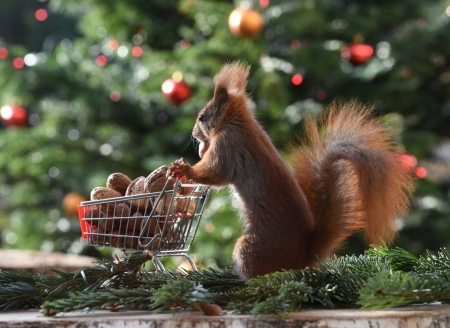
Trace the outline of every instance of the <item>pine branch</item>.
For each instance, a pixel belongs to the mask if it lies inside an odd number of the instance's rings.
[[[381,246],[375,245],[371,245],[371,248],[364,253],[370,256],[376,257],[383,261],[388,262],[394,271],[401,271],[408,272],[414,270],[418,263],[418,258],[412,254],[400,248],[389,249],[385,243]]]
[[[420,275],[412,273],[394,272],[391,274],[387,273],[381,273],[369,279],[366,285],[361,289],[358,304],[365,309],[375,309],[390,308],[413,303],[419,303],[439,301],[446,301],[450,299],[450,284],[448,280],[436,275],[432,275],[426,274]]]
[[[176,280],[166,284],[154,292],[152,298],[152,307],[158,311],[181,307],[186,308],[194,305],[200,302],[203,303],[211,303],[212,295],[201,285],[191,281]]]
[[[0,311],[5,311],[34,308],[40,304],[42,299],[42,293],[36,285],[39,277],[23,270],[0,270]]]
[[[140,288],[132,289],[109,289],[105,291],[78,292],[70,294],[67,298],[44,302],[41,307],[45,315],[52,316],[62,312],[67,312],[79,310],[88,311],[103,309],[118,310],[148,310],[159,311],[171,309],[192,307],[201,302],[206,303],[210,303],[212,297],[210,293],[202,286],[194,282],[183,280],[174,280],[167,283],[156,290]]]
[[[70,294],[69,297],[52,301],[47,301],[42,304],[42,312],[47,316],[53,316],[59,313],[75,311],[79,310],[84,311],[93,311],[103,309],[107,309],[112,311],[137,309],[140,310],[153,310],[152,297],[153,290],[139,288],[137,289],[111,289],[106,291],[88,292],[79,292]]]
[[[94,268],[88,268],[71,273],[53,270],[57,276],[31,274],[25,271],[0,271],[0,309],[4,311],[37,307],[41,306],[47,315],[77,310],[113,309],[139,309],[155,311],[194,306],[200,302],[214,302],[238,313],[262,314],[271,313],[279,315],[305,307],[347,308],[351,307],[376,308],[387,308],[411,303],[450,300],[450,252],[444,248],[435,256],[428,252],[426,256],[418,258],[401,249],[390,249],[384,247],[373,247],[361,256],[344,256],[326,261],[317,268],[277,272],[252,279],[246,282],[240,279],[233,269],[201,269],[197,271],[178,271],[174,270],[149,272],[139,270],[141,265],[150,259],[145,253],[134,253],[117,262],[103,260]]]
[[[66,297],[73,292],[86,290],[87,291],[93,291],[103,288],[107,288],[132,287],[135,282],[135,278],[137,271],[141,265],[150,259],[147,254],[139,253],[133,253],[117,263],[105,260],[97,262],[98,266],[93,268],[86,268],[72,273],[56,270],[49,270],[57,274],[57,276],[47,275],[34,275],[28,272],[20,270],[4,270],[0,271],[0,310],[5,311],[29,308],[37,308],[46,300],[60,299]]]
[[[436,256],[432,254],[428,250],[426,256],[421,256],[418,261],[416,271],[420,273],[436,273],[446,277],[450,281],[450,251],[442,247],[441,250]]]

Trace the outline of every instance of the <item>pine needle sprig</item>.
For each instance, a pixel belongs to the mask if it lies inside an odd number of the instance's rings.
[[[397,271],[391,274],[387,273],[381,273],[369,279],[366,285],[361,289],[358,304],[364,309],[382,309],[395,307],[415,303],[422,303],[440,301],[446,301],[450,299],[450,282],[441,276],[424,274],[406,273]]]
[[[57,275],[37,274],[16,270],[0,271],[0,311],[41,307],[47,315],[77,310],[114,309],[139,309],[157,311],[195,306],[200,302],[213,302],[237,313],[249,313],[255,315],[270,313],[280,315],[306,307],[345,308],[359,307],[371,309],[392,307],[419,302],[450,302],[450,252],[444,248],[436,255],[431,254],[418,258],[402,249],[372,246],[364,255],[338,257],[321,263],[319,267],[299,270],[288,270],[264,275],[243,282],[232,268],[224,269],[202,268],[196,271],[174,270],[148,272],[139,269],[150,257],[144,253],[133,253],[119,261],[104,260],[97,263],[97,267],[70,272],[50,270]]]
[[[69,273],[56,270],[50,270],[58,274],[56,277],[44,276],[41,280],[40,285],[46,288],[47,295],[44,300],[49,300],[63,298],[71,293],[79,291],[95,291],[101,288],[111,288],[130,287],[135,283],[137,272],[141,266],[151,258],[145,253],[137,252],[124,257],[121,261],[112,261],[104,260],[96,262],[97,267],[81,269],[73,273]]]
[[[261,310],[253,310],[259,303],[263,302],[272,297],[277,297],[280,287],[287,283],[300,280],[301,278],[296,270],[290,270],[288,271],[282,271],[269,274],[250,279],[244,285],[239,288],[233,288],[228,291],[217,292],[213,294],[215,303],[225,305],[227,309],[231,310],[236,313],[259,313]],[[269,313],[275,313],[279,310],[274,310]]]
[[[124,310],[152,310],[156,312],[164,310],[193,307],[200,302],[206,303],[210,303],[212,298],[211,294],[202,286],[191,281],[181,280],[174,280],[163,285],[158,289],[147,289],[143,288],[129,289],[124,288],[72,293],[66,298],[44,302],[41,307],[45,315],[55,315],[62,312],[80,311],[93,311],[102,309],[106,309],[115,311],[119,309]]]
[[[186,280],[195,282],[202,285],[211,292],[218,293],[222,291],[228,292],[241,289],[245,287],[245,281],[240,278],[233,269],[220,269],[209,268],[205,269],[199,269],[196,271],[176,270],[158,271],[151,272],[141,271],[137,277],[136,283],[140,285],[144,285],[148,287],[157,288],[166,283],[175,280]]]
[[[152,306],[156,312],[164,310],[189,307],[199,303],[210,303],[212,299],[212,295],[203,286],[192,281],[182,280],[175,280],[166,284],[154,291],[152,298]]]
[[[37,285],[39,278],[40,277],[24,270],[0,270],[0,311],[8,311],[20,309],[25,309],[36,308],[41,303],[43,296]]]
[[[0,287],[0,311],[7,311],[21,309],[25,309],[36,308],[41,302],[42,296],[39,290],[34,286],[28,283],[24,282],[17,282],[17,283],[6,285]]]
[[[141,265],[150,259],[147,254],[139,253],[134,253],[129,256],[125,256],[122,261],[115,262],[106,260],[100,261],[96,264],[99,266],[92,268],[86,268],[73,272],[66,272],[53,269],[49,270],[57,275],[37,274],[38,275],[22,270],[0,270],[0,311],[7,311],[19,309],[38,308],[44,301],[49,300],[65,298],[71,293],[78,291],[89,290],[93,291],[103,288],[114,286],[130,286],[135,280],[134,278]]]
[[[44,302],[41,307],[43,313],[47,316],[53,316],[63,312],[80,311],[85,311],[87,312],[104,309],[112,311],[123,310],[130,310],[134,309],[141,310],[153,310],[152,299],[153,290],[139,288],[137,289],[112,289],[104,291],[78,292],[69,294],[67,298]]]
[[[261,287],[261,283],[256,289],[255,286],[246,288],[233,296],[237,297],[240,293],[244,298],[228,302],[227,308],[238,314],[250,314],[254,315],[265,314],[270,314],[283,315],[289,312],[295,311],[301,308],[304,303],[312,303],[314,300],[313,294],[314,290],[304,282],[294,281],[287,281],[276,288],[273,286],[267,290],[266,287]]]
[[[380,246],[376,245],[370,245],[370,249],[366,250],[365,254],[371,256],[380,260],[384,262],[388,262],[393,271],[398,271],[408,272],[414,270],[418,263],[418,258],[412,254],[403,249],[398,247],[396,248],[389,249],[386,244]]]
[[[328,260],[322,264],[318,270],[318,276],[322,277],[320,287],[317,291],[317,295],[316,300],[323,306],[327,308],[349,308],[357,307],[357,302],[359,298],[359,291],[365,284],[369,278],[381,272],[391,272],[390,263],[381,259],[380,257],[364,255],[358,256],[345,256]]]
[[[239,277],[234,268],[217,269],[213,268],[202,268],[195,271],[183,271],[186,279],[197,282],[201,284],[207,289],[211,292],[216,293],[223,291],[230,292],[244,288],[246,281]]]
[[[440,248],[442,249],[436,254],[438,255],[434,255],[429,251],[427,249],[426,256],[421,256],[418,261],[416,271],[419,273],[437,273],[445,277],[450,281],[450,251],[445,248]]]

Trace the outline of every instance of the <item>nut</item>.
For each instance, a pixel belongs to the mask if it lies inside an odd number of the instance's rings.
[[[177,212],[186,213],[194,213],[196,206],[195,202],[188,198],[179,195],[181,194],[177,193],[172,203],[170,210],[169,209],[171,199],[171,195],[168,195],[160,199],[160,200],[155,209],[158,214],[164,215],[168,214],[173,215]]]
[[[167,195],[167,196],[162,197],[156,206],[155,211],[161,215],[171,214],[171,215],[175,213],[177,209],[177,205],[173,204],[172,205],[169,212],[169,208],[171,200],[171,195]]]
[[[190,214],[194,213],[196,208],[196,204],[192,199],[185,197],[176,197],[177,205],[177,211],[183,213],[190,213]]]
[[[138,240],[137,236],[132,235],[125,237],[119,235],[124,235],[118,230],[116,230],[112,232],[112,236],[110,240],[110,246],[114,247],[123,248],[128,248],[137,249],[138,247]]]
[[[125,234],[134,233],[139,233],[141,228],[141,223],[143,220],[143,216],[140,212],[136,212],[128,219],[121,219],[119,220],[121,224],[121,231],[125,230],[128,232]]]
[[[210,304],[202,308],[203,311],[205,315],[208,315],[213,316],[222,314],[223,310],[222,309],[219,305],[215,304]]]
[[[122,196],[118,191],[106,188],[107,187],[95,187],[91,192],[91,200],[100,200],[118,197],[120,197]]]
[[[116,220],[110,218],[106,218],[102,220],[100,220],[99,227],[104,233],[111,233],[117,226]]]
[[[167,186],[167,190],[172,190],[176,179],[169,177],[166,176],[167,172],[170,167],[167,165],[163,165],[151,172],[145,179],[145,185],[144,187],[146,192],[150,193],[154,192],[158,192],[162,190],[165,185],[167,181],[167,179],[170,179],[169,185]]]
[[[104,217],[104,213],[102,213],[98,207],[92,207],[92,208],[87,211],[86,211],[84,216],[85,220],[86,221],[90,224],[95,226],[99,224],[99,218],[103,218]]]
[[[122,173],[118,172],[117,172],[110,175],[107,180],[106,184],[106,188],[118,191],[122,196],[124,196],[127,190],[128,186],[132,181],[129,177]]]
[[[145,180],[146,179],[142,176],[137,178],[130,183],[128,187],[125,195],[128,196],[132,195],[145,194],[146,192],[144,188]],[[151,210],[151,205],[149,199],[150,198],[142,198],[144,199],[139,199],[131,200],[130,203],[131,206],[134,210],[145,213],[147,211]]]
[[[183,195],[188,195],[192,193],[194,189],[193,187],[182,187],[180,193]],[[191,179],[189,179],[185,176],[183,176],[180,180],[181,183],[184,184],[193,184],[197,183],[193,180]]]
[[[100,200],[118,197],[122,196],[118,191],[106,188],[107,187],[95,187],[91,192],[91,200]],[[112,202],[110,203],[102,204],[99,208],[104,214],[107,218],[113,216],[115,208],[115,204],[116,203]]]
[[[92,242],[93,243],[97,244],[98,242],[98,240],[99,236],[97,235],[99,232],[99,228],[95,227],[96,228],[92,228],[91,232],[90,230],[91,235],[89,235],[89,237]]]
[[[117,204],[116,203],[114,214],[115,217],[129,217],[130,215],[130,208],[127,204],[121,203]]]
[[[157,220],[153,219],[150,219],[150,221],[147,225],[147,220],[142,220],[140,229],[141,231],[141,235],[144,237],[152,237],[161,232],[161,230]]]

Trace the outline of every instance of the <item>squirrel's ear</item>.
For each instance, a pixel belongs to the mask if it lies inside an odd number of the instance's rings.
[[[219,107],[223,106],[227,102],[229,98],[226,88],[222,88],[217,89],[214,95],[214,102],[217,107]]]

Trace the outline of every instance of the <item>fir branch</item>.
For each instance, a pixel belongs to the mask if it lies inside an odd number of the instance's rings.
[[[0,310],[5,311],[34,308],[40,304],[42,298],[38,289],[34,286],[24,282],[18,282],[14,284],[5,285],[0,287]]]
[[[22,309],[36,308],[42,302],[42,293],[36,285],[39,277],[31,273],[24,270],[0,270],[0,311],[8,311]]]
[[[217,269],[210,268],[206,269],[198,269],[197,271],[173,270],[149,272],[141,272],[136,283],[145,284],[157,288],[163,284],[173,280],[184,280],[193,281],[202,285],[211,292],[219,292],[224,291],[229,292],[233,290],[237,290],[245,287],[245,281],[240,278],[233,269]]]
[[[380,257],[362,255],[360,256],[344,256],[339,258],[331,259],[323,263],[321,268],[317,269],[317,280],[316,284],[317,288],[317,292],[316,301],[328,308],[341,308],[356,307],[360,288],[366,283],[367,279],[381,272],[391,272],[389,262],[381,260]]]
[[[303,282],[294,281],[290,281],[283,283],[277,288],[264,289],[261,281],[255,284],[259,287],[253,288],[253,293],[249,293],[253,287],[249,287],[246,294],[247,296],[253,294],[253,302],[238,300],[240,301],[229,302],[227,308],[231,310],[235,313],[241,314],[248,313],[253,315],[266,314],[275,314],[280,315],[300,309],[304,303],[308,302],[312,303],[314,298],[313,295],[314,290],[309,286]],[[267,281],[266,275],[264,280]]]
[[[230,292],[236,290],[242,289],[245,285],[246,281],[242,280],[237,274],[233,268],[223,269],[219,269],[210,268],[206,269],[198,269],[198,271],[184,271],[185,276],[188,280],[197,282],[201,284],[207,289],[211,292],[218,293],[222,291]]]
[[[358,303],[363,309],[375,309],[390,308],[413,303],[419,303],[439,301],[446,301],[450,299],[450,284],[447,279],[437,275],[394,272],[390,274],[386,272],[377,275],[369,279],[364,287],[360,291],[360,296]]]
[[[62,312],[68,312],[80,310],[87,311],[93,311],[101,309],[146,310],[152,310],[157,311],[194,306],[200,302],[206,303],[210,303],[212,298],[210,293],[202,286],[194,282],[178,279],[166,283],[156,290],[152,289],[139,288],[133,289],[111,289],[99,291],[93,291],[72,293],[66,298],[44,302],[41,307],[45,315],[55,315]]]
[[[421,273],[433,273],[441,275],[445,277],[450,281],[450,251],[445,248],[441,248],[437,255],[433,255],[430,251],[427,250],[427,256],[421,256],[418,261],[417,265],[416,272]]]
[[[83,311],[93,311],[103,309],[107,309],[113,311],[120,309],[125,310],[137,309],[140,310],[153,310],[152,299],[153,290],[139,288],[137,289],[111,289],[106,291],[88,292],[83,292],[71,293],[69,297],[52,301],[47,301],[42,304],[42,313],[48,316],[53,316],[60,313],[80,310]]]
[[[86,268],[72,273],[51,269],[58,276],[48,275],[34,275],[28,272],[21,270],[0,270],[0,311],[6,311],[18,309],[38,308],[44,301],[64,298],[73,292],[87,290],[95,291],[101,288],[122,287],[131,287],[134,282],[137,271],[141,265],[150,259],[148,254],[138,252],[124,257],[123,260],[116,263],[111,261],[104,260],[97,263],[98,266],[93,268]]]
[[[36,282],[37,277],[36,275],[24,270],[12,270],[14,269],[2,270],[0,268],[0,286],[2,286],[18,282],[29,283],[27,284],[34,285]]]
[[[418,258],[412,254],[403,249],[396,247],[398,248],[389,249],[386,244],[380,246],[376,245],[371,245],[370,249],[366,250],[365,254],[374,257],[379,258],[380,260],[388,262],[394,271],[401,271],[408,272],[414,270],[418,263]]]
[[[78,291],[95,291],[101,289],[127,287],[131,287],[136,281],[137,270],[146,262],[151,259],[147,253],[136,252],[124,257],[121,261],[114,262],[106,260],[96,262],[97,267],[82,269],[73,273],[51,270],[59,275],[54,278],[50,276],[45,276],[40,283],[43,288],[45,285],[47,295],[44,300],[50,300],[63,298],[72,293]]]
[[[53,270],[58,276],[44,275],[34,275],[25,271],[0,271],[0,310],[24,309],[42,306],[47,315],[76,310],[114,309],[118,308],[129,309],[160,310],[194,306],[200,302],[214,302],[238,313],[261,314],[265,313],[282,314],[304,307],[346,308],[359,306],[365,308],[384,308],[419,302],[450,301],[450,252],[443,248],[435,257],[430,253],[418,259],[402,249],[390,249],[384,247],[373,247],[362,256],[345,256],[326,261],[317,268],[277,272],[255,278],[246,282],[240,279],[233,269],[200,269],[196,271],[178,271],[174,270],[149,272],[141,271],[140,266],[150,259],[145,253],[134,253],[117,262],[101,260],[95,268],[87,268],[71,273]]]
[[[201,285],[191,281],[181,280],[176,280],[172,282],[164,285],[153,293],[152,300],[153,300],[152,307],[158,311],[181,307],[186,308],[200,302],[205,303],[211,303],[212,295]]]

